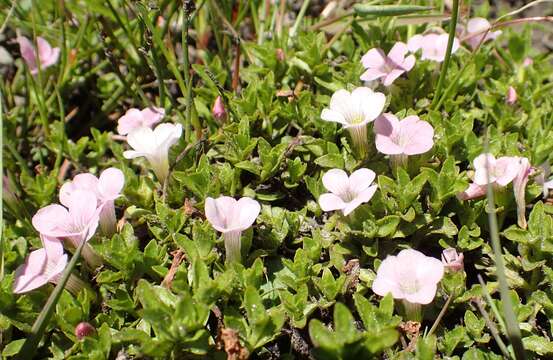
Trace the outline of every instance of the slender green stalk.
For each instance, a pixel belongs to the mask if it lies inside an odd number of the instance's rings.
[[[182,8],[183,20],[183,24],[181,32],[181,36],[183,63],[184,80],[186,84],[186,94],[182,94],[186,96],[186,120],[184,128],[185,141],[189,142],[191,139],[192,105],[193,107],[192,94],[192,81],[190,73],[190,66],[188,48],[188,42],[189,20],[191,3],[187,0],[184,0]]]
[[[480,284],[481,285],[483,294],[487,302],[495,316],[499,325],[500,325],[501,331],[505,334],[507,334],[506,326],[504,320],[492,299],[490,294],[487,289],[486,285],[480,275],[477,276],[477,277]]]
[[[488,181],[487,190],[488,214],[491,242],[494,254],[496,269],[503,309],[506,325],[507,335],[511,343],[517,360],[526,359],[526,355],[522,341],[520,329],[514,313],[512,300],[509,293],[509,289],[505,273],[505,266],[503,260],[496,214],[493,187],[489,179],[489,171],[487,171]],[[488,144],[486,139],[485,144],[485,151],[488,152]],[[489,164],[486,162],[486,168],[489,169]]]
[[[509,352],[507,347],[501,338],[497,329],[495,325],[491,320],[488,313],[487,313],[482,304],[480,299],[476,298],[474,302],[475,302],[487,325],[498,346],[503,354],[505,358],[513,358],[513,354]]]
[[[440,75],[436,89],[434,95],[432,103],[433,110],[440,98],[442,88],[448,69],[450,61],[453,43],[454,42],[456,27],[458,16],[459,4],[459,0],[453,0],[452,14],[449,26],[449,34],[448,41],[445,58],[440,70]]]
[[[290,39],[294,38],[302,21],[305,14],[310,3],[310,0],[304,0],[294,24],[290,31],[289,35]]]
[[[79,244],[79,245],[63,273],[61,278],[53,291],[49,297],[44,307],[35,321],[31,330],[31,334],[27,337],[17,358],[21,360],[25,360],[32,359],[37,350],[38,345],[49,322],[54,312],[57,303],[73,270],[76,265],[84,245],[88,243],[84,241]]]
[[[441,310],[434,322],[431,328],[426,336],[427,337],[431,336],[437,328],[442,319],[446,312],[450,304],[453,297],[449,296]]]
[[[4,254],[3,250],[4,248],[3,225],[3,199],[0,203],[0,282],[4,277]],[[3,101],[2,90],[0,87],[0,149],[3,149],[3,105]],[[0,166],[2,178],[2,182],[0,182],[0,193],[4,195],[3,183],[4,183],[3,179],[4,175],[3,166],[3,156],[0,156]]]

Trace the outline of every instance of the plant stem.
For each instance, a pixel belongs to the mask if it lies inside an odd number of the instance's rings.
[[[33,324],[30,334],[25,341],[18,355],[18,359],[24,360],[28,359],[32,359],[37,349],[38,345],[49,322],[54,312],[57,303],[62,293],[74,267],[75,267],[80,256],[82,249],[87,242],[82,241],[76,250],[54,290],[49,297],[44,307]]]
[[[450,21],[448,42],[446,52],[445,58],[440,71],[440,75],[436,89],[434,95],[431,108],[432,106],[433,110],[440,98],[441,93],[441,89],[445,80],[450,61],[452,48],[455,36],[456,24],[457,24],[459,4],[459,0],[453,0],[452,16]]]
[[[437,328],[441,320],[445,314],[450,304],[453,297],[449,296],[441,310],[434,322],[431,328],[426,336],[428,337],[432,335]]]
[[[289,35],[290,39],[294,38],[302,21],[308,7],[310,3],[310,0],[304,0],[294,24],[290,31]]]
[[[520,329],[514,313],[512,300],[509,293],[509,289],[505,273],[505,266],[503,260],[497,220],[496,216],[493,187],[489,179],[490,170],[487,171],[488,181],[487,189],[488,215],[491,242],[494,254],[497,276],[499,284],[500,293],[506,325],[507,335],[511,343],[516,360],[527,359],[521,337]],[[484,147],[486,152],[488,151],[488,142],[486,138]],[[486,157],[486,168],[489,169],[489,165]]]

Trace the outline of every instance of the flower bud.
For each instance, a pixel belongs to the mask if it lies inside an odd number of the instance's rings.
[[[282,48],[277,48],[276,51],[276,58],[279,62],[283,62],[285,59],[285,54]]]
[[[457,253],[456,249],[452,248],[448,248],[443,251],[441,257],[443,265],[447,270],[455,272],[463,270],[464,266],[463,259],[464,261],[464,257],[463,253]]]
[[[512,105],[516,103],[517,99],[517,94],[515,89],[511,86],[509,86],[506,97],[506,102],[507,104]]]
[[[96,330],[90,323],[86,322],[80,322],[75,328],[75,334],[78,339],[81,340],[85,337],[92,335]]]
[[[213,115],[215,119],[219,121],[223,121],[226,119],[227,113],[225,109],[223,101],[221,97],[222,96],[217,96],[213,105],[212,112]]]

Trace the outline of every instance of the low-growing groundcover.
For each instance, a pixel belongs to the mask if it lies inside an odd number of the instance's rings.
[[[0,340],[3,357],[72,359],[303,358],[467,359],[546,358],[553,356],[553,260],[553,209],[549,196],[553,126],[552,57],[537,39],[551,33],[551,3],[535,1],[518,10],[502,2],[493,6],[454,1],[393,2],[216,0],[184,1],[71,0],[61,1],[0,1],[0,99],[3,136],[3,218],[0,283]],[[529,18],[525,11],[540,8],[541,15]]]

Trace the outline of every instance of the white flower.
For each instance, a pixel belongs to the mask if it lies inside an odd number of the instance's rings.
[[[164,123],[159,125],[153,130],[147,127],[141,127],[130,132],[127,137],[127,143],[134,149],[123,152],[124,158],[131,159],[138,157],[146,157],[150,163],[159,181],[163,183],[169,172],[169,160],[168,158],[169,148],[176,143],[182,134],[182,126],[179,124]]]
[[[323,211],[341,210],[346,217],[349,214],[356,208],[363,203],[368,202],[373,196],[377,189],[377,185],[372,185],[375,178],[375,174],[371,169],[363,168],[355,171],[348,177],[347,173],[340,169],[332,169],[325,173],[322,180],[325,188],[331,192],[323,194],[319,197],[319,205]]]
[[[384,93],[374,92],[369,88],[365,87],[357,87],[351,93],[343,89],[337,91],[332,95],[329,108],[325,108],[321,114],[321,118],[326,121],[341,123],[350,133],[354,147],[358,150],[361,155],[366,155],[368,148],[367,132],[366,127],[368,123],[374,121],[383,111],[386,99]]]
[[[255,221],[260,212],[261,207],[259,203],[251,198],[245,197],[238,200],[227,196],[222,196],[216,199],[208,197],[205,202],[205,214],[207,219],[214,228],[222,233],[224,238],[227,261],[230,262],[236,261],[240,262],[241,256],[241,241],[240,243],[241,232],[249,228]]]

